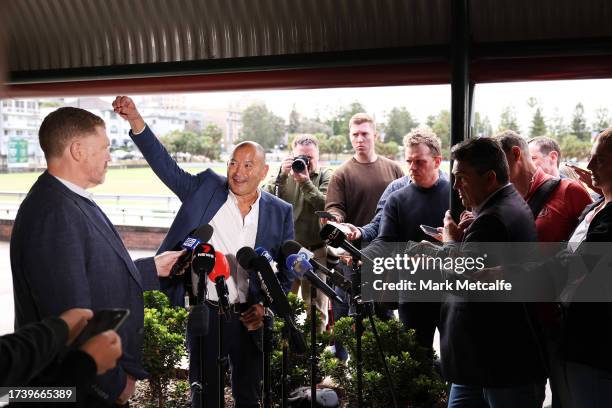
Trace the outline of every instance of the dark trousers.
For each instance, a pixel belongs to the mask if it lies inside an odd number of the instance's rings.
[[[236,312],[232,312],[230,322],[223,321],[223,342],[222,356],[229,356],[229,362],[231,373],[232,394],[236,408],[259,407],[259,402],[261,398],[261,386],[263,371],[262,329],[249,332],[239,319],[240,315]],[[202,394],[204,401],[203,407],[208,408],[218,407],[218,375],[217,371],[218,341],[218,308],[213,306],[209,305],[209,327],[208,334],[203,337],[203,350],[204,354],[202,383],[203,387]],[[188,334],[188,344],[190,355],[190,383],[199,380],[200,376],[198,338]],[[200,407],[199,395],[192,390],[192,408]]]
[[[433,342],[435,331],[440,319],[440,303],[424,302],[413,302],[409,303],[399,303],[399,318],[405,328],[415,330],[415,338],[419,345],[426,348],[433,349]]]

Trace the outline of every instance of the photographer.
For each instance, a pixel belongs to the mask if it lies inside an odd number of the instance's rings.
[[[285,201],[293,205],[293,216],[296,240],[314,253],[314,259],[323,264],[326,262],[326,249],[319,235],[320,226],[318,217],[314,212],[324,210],[327,189],[332,176],[332,169],[319,167],[319,156],[318,139],[311,135],[297,135],[293,141],[292,146],[292,153],[283,160],[277,177],[269,182],[265,189]],[[317,292],[315,305],[322,315],[319,321],[319,333],[324,330],[327,320],[327,299],[324,295]],[[307,306],[310,306],[310,285],[307,279],[295,280],[292,290],[296,294],[301,284],[302,290],[302,296]],[[319,272],[319,277],[325,281],[325,276]]]

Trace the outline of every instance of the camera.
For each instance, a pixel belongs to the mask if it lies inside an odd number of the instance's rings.
[[[295,157],[292,163],[291,167],[294,172],[299,173],[303,172],[309,165],[310,160],[308,156],[302,155],[300,155]]]

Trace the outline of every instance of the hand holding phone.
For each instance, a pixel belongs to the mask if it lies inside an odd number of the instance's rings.
[[[421,224],[420,227],[423,232],[439,241],[442,241],[442,234],[437,228]]]
[[[112,330],[117,331],[120,326],[125,322],[130,313],[128,309],[102,309],[94,312],[93,317],[89,320],[87,324],[71,345],[76,348],[80,348],[84,344],[91,338],[99,334],[108,330]]]

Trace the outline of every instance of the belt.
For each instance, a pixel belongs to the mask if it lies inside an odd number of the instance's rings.
[[[230,307],[230,311],[231,313],[239,315],[250,307],[250,305],[246,303],[233,303],[229,305]],[[208,305],[214,307],[214,308],[218,308],[218,302],[216,301],[208,300],[207,298],[206,302]]]

